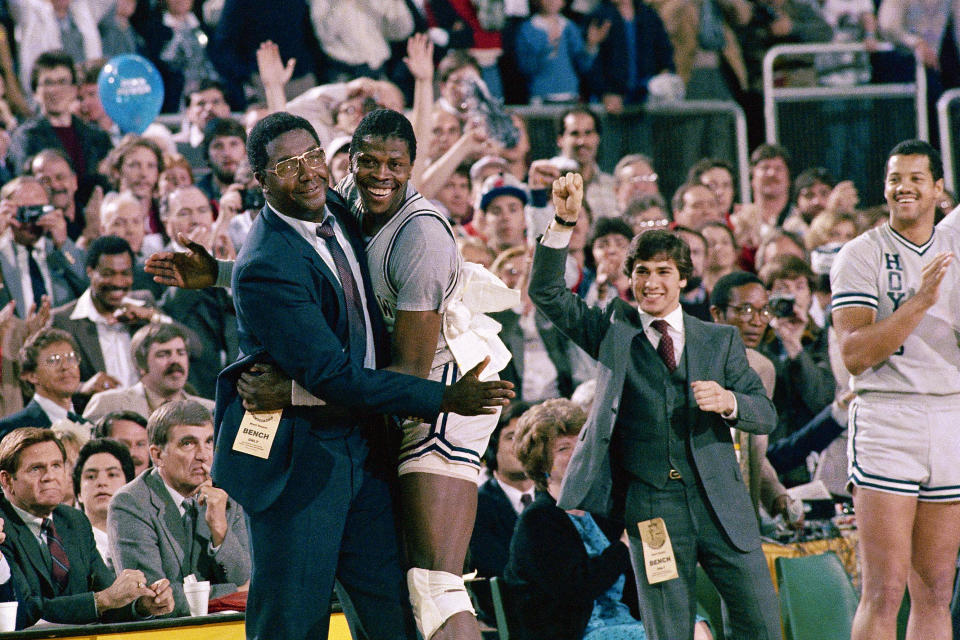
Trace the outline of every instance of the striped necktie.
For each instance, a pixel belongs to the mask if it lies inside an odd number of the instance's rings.
[[[51,518],[49,517],[44,519],[41,525],[41,532],[45,535],[50,554],[52,559],[51,576],[54,582],[58,585],[61,592],[66,588],[70,566],[69,560],[61,540],[57,534]]]
[[[359,289],[344,250],[339,244],[335,235],[332,216],[328,216],[326,220],[317,228],[316,234],[325,241],[333,259],[344,295],[349,329],[349,356],[358,364],[362,366],[365,358],[366,342],[366,326]]]

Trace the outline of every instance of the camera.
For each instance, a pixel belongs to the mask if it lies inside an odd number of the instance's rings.
[[[253,210],[259,211],[265,204],[265,198],[262,192],[259,188],[248,188],[241,191],[242,203],[242,211]]]
[[[16,220],[23,225],[34,225],[43,216],[55,210],[52,205],[26,205],[17,207],[16,216]]]
[[[779,318],[789,318],[794,316],[795,297],[791,294],[774,294],[769,299],[769,305],[772,315]]]

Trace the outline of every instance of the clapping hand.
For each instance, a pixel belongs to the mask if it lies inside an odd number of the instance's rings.
[[[284,66],[280,55],[278,45],[267,39],[259,45],[256,54],[258,69],[262,83],[274,82],[285,86],[292,77],[296,63],[296,58],[290,58]]]
[[[185,252],[158,252],[149,257],[145,265],[146,272],[153,275],[155,281],[161,284],[189,289],[200,289],[212,286],[216,283],[218,269],[216,261],[213,257],[202,245],[187,238],[182,233],[178,235],[178,241],[189,250]]]

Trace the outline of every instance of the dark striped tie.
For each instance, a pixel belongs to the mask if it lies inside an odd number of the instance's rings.
[[[52,560],[51,576],[53,580],[59,587],[61,592],[65,589],[68,581],[68,577],[70,566],[69,560],[61,540],[58,536],[50,517],[43,519],[41,527],[41,531],[46,537],[47,543]]]
[[[358,364],[362,366],[365,358],[366,344],[366,327],[359,289],[344,250],[338,242],[334,232],[332,215],[328,217],[317,229],[317,235],[325,241],[334,261],[346,303],[349,326],[349,355]]]

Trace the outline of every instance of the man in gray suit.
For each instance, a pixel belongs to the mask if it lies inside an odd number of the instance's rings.
[[[634,238],[625,265],[637,303],[636,308],[616,298],[604,309],[590,307],[566,288],[563,277],[567,244],[580,209],[583,189],[580,175],[568,174],[554,182],[553,195],[556,216],[537,247],[530,284],[530,299],[571,339],[599,362],[596,397],[591,414],[569,464],[558,506],[624,518],[630,537],[631,555],[636,572],[641,615],[651,640],[692,638],[696,607],[696,566],[699,561],[727,604],[726,637],[747,640],[781,638],[777,603],[761,547],[756,519],[737,463],[730,428],[766,434],[776,425],[776,414],[757,375],[749,368],[742,340],[734,327],[707,324],[682,312],[678,298],[692,270],[688,246],[671,232],[650,231]],[[649,541],[646,554],[639,533],[654,518],[662,518],[676,559],[677,577],[651,583],[646,569],[652,548],[662,548],[662,532]]]
[[[155,466],[116,492],[110,504],[108,514],[108,533],[112,558],[118,569],[139,569],[151,581],[164,577],[170,580],[175,602],[174,616],[190,615],[183,591],[183,578],[192,574],[200,581],[211,581],[211,599],[245,588],[250,576],[250,561],[247,531],[242,509],[222,490],[212,486],[208,476],[213,454],[213,430],[211,414],[204,406],[194,401],[181,400],[164,404],[151,415],[148,424],[151,456]]]

